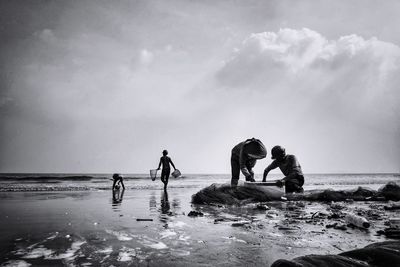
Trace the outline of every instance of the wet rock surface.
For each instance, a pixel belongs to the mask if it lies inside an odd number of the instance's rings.
[[[365,267],[370,266],[382,267],[391,266],[400,266],[400,241],[387,241],[385,242],[377,242],[360,249],[351,250],[337,255],[310,255],[298,257],[291,260],[278,260],[273,263],[271,267],[306,267],[333,266],[340,267],[361,266]]]

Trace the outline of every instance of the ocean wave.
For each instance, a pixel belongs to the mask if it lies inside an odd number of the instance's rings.
[[[0,181],[21,181],[44,182],[51,183],[49,182],[70,181],[91,181],[97,183],[103,182],[106,180],[112,180],[112,176],[102,176],[80,175],[65,175],[67,176],[59,175],[29,175],[25,176],[21,175],[12,175],[0,174]],[[148,180],[151,178],[147,175],[140,176],[123,176],[123,180]],[[187,178],[186,176],[182,176],[178,178],[172,178],[178,180]]]
[[[53,180],[58,181],[56,180],[66,181],[70,180],[73,181],[79,180],[84,181],[89,181],[95,178],[96,177],[83,175],[65,176],[26,176],[6,175],[0,175],[0,180],[4,180],[8,181],[12,180],[19,181],[25,181],[29,180],[36,181],[49,181]]]

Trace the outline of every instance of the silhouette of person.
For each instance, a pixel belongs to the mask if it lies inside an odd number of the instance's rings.
[[[271,151],[273,162],[269,165],[267,167],[264,171],[263,178],[263,182],[265,182],[267,176],[270,171],[274,169],[279,167],[279,168],[285,176],[283,179],[277,181],[277,185],[281,188],[284,184],[286,193],[291,193],[295,192],[299,193],[303,192],[304,176],[300,165],[295,155],[286,154],[285,148],[278,146],[274,146]]]
[[[252,169],[255,165],[257,160],[261,159],[266,157],[267,152],[262,142],[258,139],[252,138],[238,144],[232,149],[231,154],[231,173],[232,171],[231,186],[236,187],[238,183],[240,172],[245,176],[246,181],[255,182],[254,173]]]
[[[113,183],[112,190],[117,190],[121,187],[119,186],[122,185],[124,191],[125,189],[125,187],[123,182],[123,178],[120,174],[116,173],[114,173],[112,177],[113,177]]]
[[[157,170],[160,170],[161,164],[162,166],[161,180],[164,184],[164,190],[166,190],[168,183],[169,176],[171,171],[170,168],[170,163],[173,167],[175,171],[176,168],[170,157],[166,156],[168,155],[168,151],[167,150],[163,150],[162,154],[164,155],[160,158],[160,161]]]

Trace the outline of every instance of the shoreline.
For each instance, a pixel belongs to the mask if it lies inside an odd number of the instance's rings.
[[[127,190],[121,199],[113,199],[111,191],[41,192],[0,193],[2,200],[0,204],[3,215],[0,219],[0,237],[3,248],[3,263],[9,261],[13,262],[22,261],[31,264],[58,264],[65,263],[79,265],[113,265],[124,266],[135,265],[142,266],[162,264],[166,266],[232,266],[241,265],[268,266],[278,259],[291,259],[302,255],[338,253],[365,246],[372,243],[388,240],[394,240],[376,232],[385,229],[385,224],[391,217],[400,217],[400,210],[385,211],[384,207],[393,202],[377,202],[365,201],[348,203],[344,202],[274,201],[267,203],[251,203],[240,206],[218,205],[197,205],[189,203],[192,196],[199,188],[169,188],[167,195],[160,189],[142,190]],[[337,221],[339,226],[345,223],[344,218],[333,214],[355,211],[363,213],[371,222],[370,229],[327,227]],[[188,216],[192,210],[202,214],[202,216]],[[137,221],[137,219],[151,219],[151,221]]]

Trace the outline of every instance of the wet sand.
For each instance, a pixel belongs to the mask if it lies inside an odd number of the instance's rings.
[[[363,247],[373,242],[391,240],[376,233],[386,227],[385,222],[392,217],[400,217],[400,210],[385,211],[384,207],[389,202],[353,202],[349,203],[289,202],[274,202],[266,203],[265,210],[253,204],[240,207],[224,206],[206,206],[190,204],[191,196],[199,190],[195,188],[170,188],[167,195],[161,190],[126,190],[123,196],[112,196],[111,191],[57,192],[0,192],[0,255],[2,265],[14,264],[18,266],[39,265],[55,265],[59,264],[87,266],[223,266],[269,266],[276,260],[281,258],[288,259],[307,254],[335,254],[348,250]],[[326,227],[334,222],[340,225],[346,225],[342,218],[328,219],[335,209],[348,212],[362,212],[367,215],[372,225],[368,230],[348,227],[344,230]],[[193,210],[200,211],[204,216],[191,217],[187,215]]]

